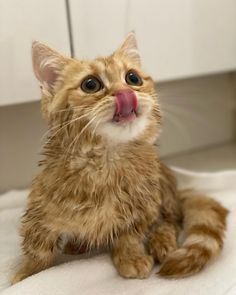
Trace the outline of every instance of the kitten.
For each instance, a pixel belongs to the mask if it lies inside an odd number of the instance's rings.
[[[198,272],[211,260],[218,255],[223,245],[223,238],[226,225],[227,210],[214,200],[189,191],[177,192],[175,179],[170,170],[161,163],[154,143],[160,132],[160,112],[153,80],[142,71],[134,33],[130,33],[121,47],[113,54],[104,58],[100,57],[92,61],[82,61],[65,57],[37,41],[33,43],[32,51],[34,72],[41,85],[42,93],[42,112],[49,125],[49,136],[44,148],[43,170],[33,181],[26,212],[23,216],[21,230],[24,258],[20,267],[12,282],[15,283],[50,266],[58,253],[62,251],[62,236],[71,237],[65,249],[79,249],[79,243],[89,248],[109,247],[115,267],[120,275],[127,278],[145,278],[149,276],[155,261],[161,264],[159,274],[163,276],[176,277],[186,276]],[[178,248],[177,239],[181,226],[185,232],[185,242]]]

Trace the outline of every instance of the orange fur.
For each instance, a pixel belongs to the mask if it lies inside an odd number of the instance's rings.
[[[223,245],[224,232],[226,227],[226,218],[228,211],[219,204],[219,203],[212,199],[194,192],[189,191],[179,192],[179,197],[181,202],[182,210],[184,218],[183,223],[184,227],[185,239],[182,246],[168,255],[161,266],[159,274],[163,276],[178,277],[188,276],[201,270],[208,263],[218,255],[222,249]]]
[[[179,198],[174,177],[169,169],[160,163],[157,149],[154,144],[160,129],[160,115],[157,97],[152,79],[141,70],[134,34],[132,32],[121,47],[111,56],[104,58],[98,58],[93,61],[80,61],[64,57],[46,46],[36,42],[33,46],[33,64],[35,73],[42,86],[42,112],[49,125],[49,136],[44,148],[43,170],[33,181],[26,211],[22,220],[21,233],[23,237],[22,245],[24,258],[12,283],[17,282],[51,265],[55,256],[62,251],[65,237],[70,241],[65,247],[66,252],[75,252],[80,250],[80,246],[76,247],[75,242],[88,248],[106,246],[111,249],[114,264],[121,275],[130,278],[144,278],[148,276],[153,266],[153,258],[162,263],[160,274],[180,276],[200,270],[222,247],[222,242],[225,226],[226,210],[216,202],[203,197]],[[112,120],[115,109],[114,92],[126,88],[132,89],[138,99],[138,109],[135,121],[116,124]],[[87,75],[94,75],[102,81],[104,87],[92,94],[84,92],[80,85]],[[141,77],[143,84],[138,86],[126,84],[125,75],[131,68]],[[176,239],[183,219],[187,237],[182,248],[178,249]],[[198,223],[198,214],[202,216]]]

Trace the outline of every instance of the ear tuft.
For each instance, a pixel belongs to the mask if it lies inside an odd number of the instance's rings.
[[[140,55],[139,55],[137,43],[135,33],[134,31],[131,31],[127,36],[124,42],[120,48],[119,50],[125,55],[130,58],[133,62],[139,65],[140,65]]]
[[[52,94],[54,87],[55,84],[59,78],[60,74],[66,63],[66,58],[65,58],[57,52],[44,44],[41,43],[35,40],[32,44],[32,58],[33,68],[36,78],[38,79],[42,86],[44,88]]]

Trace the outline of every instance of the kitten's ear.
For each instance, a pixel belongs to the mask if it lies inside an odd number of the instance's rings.
[[[139,65],[141,64],[140,57],[138,50],[136,38],[135,33],[134,31],[131,31],[127,36],[121,47],[117,50],[129,58],[135,63]]]
[[[55,83],[59,80],[61,72],[66,64],[68,60],[60,54],[54,50],[43,44],[35,40],[32,45],[32,57],[33,69],[36,77],[39,81],[43,88],[53,95]]]

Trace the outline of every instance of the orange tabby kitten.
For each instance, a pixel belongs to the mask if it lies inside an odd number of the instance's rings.
[[[69,239],[66,250],[79,249],[79,244],[94,247],[109,246],[115,266],[120,275],[127,278],[148,278],[155,260],[161,264],[159,274],[163,276],[180,277],[200,271],[211,259],[217,256],[222,248],[226,221],[227,210],[214,200],[187,191],[181,193],[177,191],[175,179],[170,170],[161,163],[154,143],[160,131],[160,111],[153,81],[150,77],[142,71],[134,33],[130,33],[122,46],[113,54],[104,58],[100,57],[92,61],[82,61],[65,57],[40,43],[34,42],[32,51],[34,72],[41,85],[42,91],[42,112],[49,125],[49,137],[44,149],[43,169],[33,182],[26,212],[23,217],[21,230],[24,258],[17,273],[11,282],[15,283],[50,266],[58,253],[63,251],[62,238],[66,235]],[[185,231],[185,240],[179,248],[177,242],[178,232],[182,226]]]

